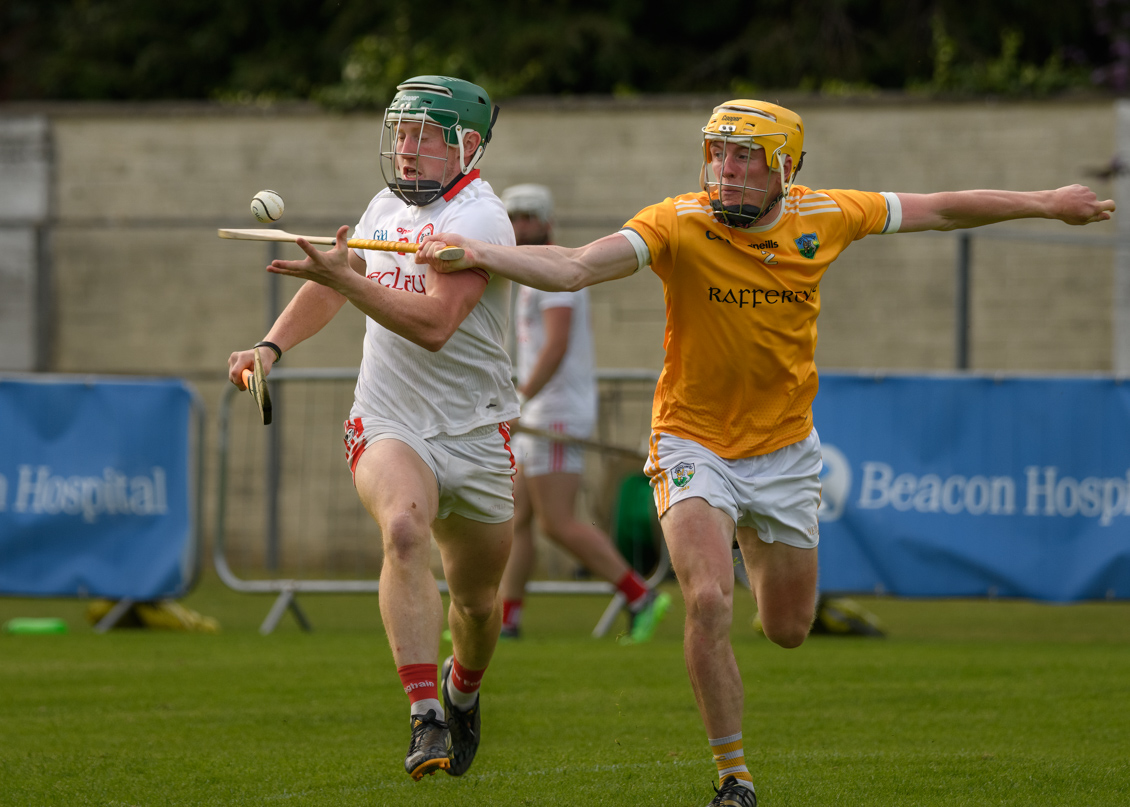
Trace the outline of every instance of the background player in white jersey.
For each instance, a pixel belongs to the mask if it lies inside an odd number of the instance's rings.
[[[472,762],[480,740],[479,685],[497,643],[501,618],[497,592],[511,543],[513,507],[508,421],[520,413],[505,344],[511,282],[478,269],[452,274],[422,271],[409,254],[348,250],[344,225],[333,249],[323,253],[299,239],[306,260],[272,262],[269,271],[307,280],[266,335],[275,355],[263,355],[265,370],[290,348],[319,331],[348,301],[367,316],[363,358],[344,438],[358,496],[381,529],[384,550],[379,599],[383,622],[410,706],[411,741],[404,767],[415,780],[441,769],[460,776]],[[355,229],[358,237],[416,242],[441,229],[472,233],[491,244],[513,245],[513,232],[503,206],[475,167],[489,140],[497,112],[484,89],[463,80],[422,75],[402,83],[385,114],[380,162],[387,187],[374,197]],[[454,647],[437,686],[437,653],[442,625],[441,599],[429,566],[431,535],[437,540],[450,593],[448,620]],[[253,364],[253,351],[240,351],[229,357],[230,380],[242,388],[241,371]]]
[[[505,248],[445,233],[426,243],[415,258],[443,271],[478,266],[545,290],[571,290],[629,275],[647,265],[663,280],[667,314],[664,368],[654,400],[652,450],[648,466],[664,533],[686,605],[684,656],[722,784],[712,804],[753,807],[757,800],[744,756],[742,729],[744,689],[730,641],[733,581],[732,537],[738,538],[766,637],[786,648],[802,644],[812,624],[816,596],[820,450],[810,411],[818,384],[814,361],[820,277],[845,247],[869,234],[959,229],[1023,218],[1050,218],[1078,225],[1109,219],[1115,205],[1080,184],[1036,192],[978,190],[924,194],[810,189],[793,183],[802,160],[803,124],[794,111],[744,98],[718,106],[703,129],[702,191],[669,199],[640,211],[622,230],[577,249],[548,246]],[[441,262],[435,254],[445,242],[463,246],[467,254],[460,261]]]
[[[670,604],[670,595],[649,590],[645,580],[626,562],[607,535],[594,525],[576,518],[575,507],[584,467],[583,451],[579,446],[555,442],[520,432],[513,437],[516,460],[514,545],[502,580],[503,614],[502,636],[518,639],[525,588],[536,561],[532,530],[535,515],[547,537],[571,552],[595,575],[614,584],[626,599],[630,616],[629,632],[621,641],[647,642]],[[546,292],[519,285],[516,318],[517,337],[518,395],[523,402],[521,423],[528,427],[583,438],[590,437],[597,417],[597,396],[588,292]],[[552,244],[553,199],[548,187],[535,184],[509,186],[501,196],[513,226],[517,244]]]

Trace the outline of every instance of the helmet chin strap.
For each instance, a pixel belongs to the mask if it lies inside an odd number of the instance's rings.
[[[390,183],[395,194],[408,204],[415,206],[424,206],[444,196],[452,190],[456,184],[463,180],[465,175],[461,173],[457,175],[446,185],[434,180],[403,180],[397,179]]]
[[[778,196],[763,209],[756,205],[723,205],[719,199],[711,200],[711,207],[722,221],[728,226],[740,228],[747,228],[752,226],[769,214],[776,206],[784,194]]]
[[[431,203],[445,192],[438,181],[430,180],[404,180],[397,178],[388,182],[390,189],[405,203],[414,206],[423,206]]]

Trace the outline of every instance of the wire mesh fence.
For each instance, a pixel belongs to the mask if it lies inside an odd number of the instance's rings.
[[[352,404],[356,370],[331,368],[327,369],[278,369],[270,375],[274,420],[270,427],[261,425],[257,408],[233,388],[225,392],[219,411],[217,516],[215,549],[218,567],[235,579],[246,581],[377,580],[382,560],[380,529],[362,506],[354,490],[342,443],[343,425]],[[599,425],[592,442],[610,447],[588,451],[579,507],[590,520],[610,531],[622,480],[640,471],[650,428],[650,407],[657,374],[648,370],[603,370],[599,372]],[[541,578],[567,579],[576,577],[576,563],[547,547],[538,571]],[[434,569],[439,576],[438,553],[433,546]]]

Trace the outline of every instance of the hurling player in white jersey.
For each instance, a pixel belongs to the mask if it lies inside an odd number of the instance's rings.
[[[508,421],[520,414],[505,345],[511,281],[478,269],[445,275],[413,262],[410,253],[350,250],[346,243],[348,227],[342,226],[333,249],[322,253],[300,238],[304,261],[273,261],[268,271],[307,280],[259,345],[266,371],[290,348],[320,331],[348,301],[366,315],[366,333],[354,404],[345,427],[346,452],[359,498],[380,527],[384,550],[379,599],[382,618],[410,707],[411,738],[404,769],[416,780],[442,769],[458,777],[470,766],[480,741],[479,685],[497,644],[501,621],[498,589],[512,541],[514,459],[510,449]],[[375,196],[357,225],[356,237],[414,243],[445,228],[500,245],[514,245],[513,233],[503,205],[475,168],[490,138],[497,112],[484,89],[460,79],[422,75],[403,82],[385,114],[381,145],[381,168],[388,187]],[[447,617],[454,648],[440,675],[437,654],[443,620],[441,600],[430,566],[430,540],[435,536],[451,596]],[[253,365],[254,350],[234,352],[229,360],[230,380],[242,389],[241,371]]]
[[[590,572],[614,584],[624,596],[630,615],[629,639],[635,643],[648,640],[670,604],[670,595],[649,590],[645,580],[625,561],[604,531],[576,517],[575,506],[585,462],[581,447],[518,432],[513,440],[516,459],[514,543],[502,582],[503,612],[502,637],[519,638],[525,588],[536,561],[532,530],[535,515],[547,537],[571,552]],[[546,292],[519,285],[516,317],[519,396],[523,400],[521,425],[580,438],[590,437],[598,412],[588,292]],[[548,187],[522,183],[505,189],[501,198],[511,219],[517,244],[552,244],[553,199]]]
[[[752,99],[736,99],[717,106],[702,130],[700,190],[646,207],[620,231],[573,250],[554,245],[502,247],[442,232],[425,241],[415,259],[443,272],[480,267],[546,291],[575,290],[649,268],[663,281],[666,307],[665,362],[655,399],[649,471],[664,534],[686,607],[684,658],[720,780],[713,807],[756,807],[757,799],[745,757],[742,727],[745,691],[730,638],[734,591],[733,538],[739,543],[766,637],[784,648],[802,645],[813,623],[816,601],[821,456],[810,407],[818,383],[814,360],[820,276],[842,251],[864,235],[968,228],[1021,218],[1048,218],[1079,226],[1109,219],[1116,206],[1080,184],[1033,192],[982,190],[911,193],[811,189],[794,183],[802,162],[804,133],[800,116],[784,107]],[[446,243],[466,248],[459,261],[440,261],[437,250]],[[740,288],[734,306],[717,294],[723,285]],[[774,683],[762,676],[757,694]],[[772,240],[772,254],[760,245]]]

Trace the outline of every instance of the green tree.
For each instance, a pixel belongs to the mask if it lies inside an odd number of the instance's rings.
[[[342,108],[381,106],[398,80],[414,73],[452,72],[484,85],[496,96],[586,94],[765,92],[796,89],[835,93],[916,88],[923,92],[1037,94],[1100,83],[1121,91],[1130,73],[1130,0],[980,0],[762,0],[756,3],[716,0],[704,6],[671,0],[522,0],[470,0],[439,6],[406,0],[279,0],[258,4],[227,0],[0,0],[0,99],[314,99]]]

